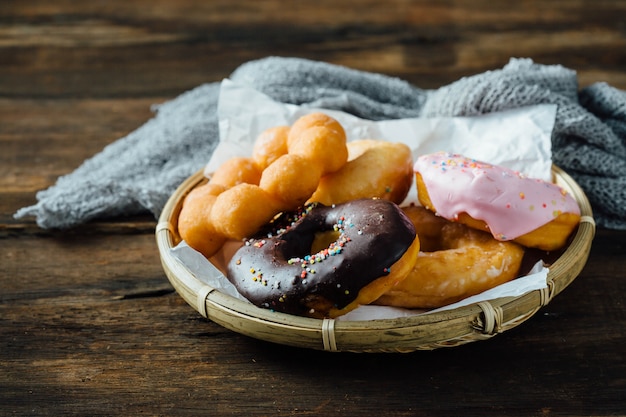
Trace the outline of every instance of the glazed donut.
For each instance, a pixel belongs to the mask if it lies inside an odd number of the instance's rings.
[[[312,113],[297,120],[292,127],[280,126],[263,131],[256,139],[251,158],[235,157],[225,161],[213,174],[207,183],[219,187],[206,194],[206,201],[191,194],[183,202],[183,209],[179,215],[180,235],[191,247],[199,251],[206,257],[210,257],[220,249],[218,243],[229,239],[240,240],[253,234],[280,212],[294,210],[303,205],[316,189],[322,176],[340,168],[347,162],[348,154],[345,131],[335,119],[322,113]],[[210,239],[204,235],[209,232],[213,234]]]
[[[418,206],[410,206],[403,209],[414,225],[420,241],[421,251],[412,270],[405,279],[390,289],[377,300],[375,304],[399,307],[427,309],[441,307],[480,293],[517,277],[524,254],[524,249],[516,243],[496,241],[489,233],[476,230],[459,223],[454,223],[437,216],[425,208]]]
[[[502,241],[513,240],[525,246],[550,251],[562,248],[580,220],[580,209],[576,202],[567,192],[556,185],[545,181],[526,177],[516,171],[467,158],[457,154],[441,152],[418,157],[414,167],[419,201],[424,206],[447,219],[460,222],[474,228],[492,233],[495,238]]]
[[[317,188],[308,202],[320,202],[325,205],[338,204],[360,198],[377,198],[386,199],[399,204],[404,200],[413,183],[413,162],[411,150],[408,146],[402,143],[394,143],[378,140],[357,140],[348,143],[349,159],[345,165],[335,172],[322,177]]]
[[[413,267],[419,251],[419,241],[416,237],[414,226],[398,206],[386,200],[372,199],[362,199],[335,206],[316,204],[308,205],[296,213],[282,214],[271,224],[272,230],[249,240],[234,254],[227,267],[227,277],[244,297],[257,306],[291,314],[315,317],[336,317],[346,313],[361,304],[369,304],[403,279]]]

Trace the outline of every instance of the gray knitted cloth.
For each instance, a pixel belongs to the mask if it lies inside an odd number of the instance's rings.
[[[303,59],[271,57],[242,65],[230,77],[233,81],[246,84],[281,102],[345,111],[366,119],[377,120],[412,117],[433,117],[470,116],[536,104],[551,103],[559,105],[552,138],[554,162],[573,176],[590,198],[598,226],[626,230],[626,92],[599,82],[579,91],[575,72],[559,65],[549,66],[537,64],[528,59],[512,59],[504,68],[464,78],[435,90],[420,89],[400,79]],[[14,217],[34,216],[41,228],[69,228],[93,219],[117,217],[149,211],[158,216],[168,197],[182,181],[207,163],[218,141],[217,110],[219,82],[200,86],[156,107],[156,116],[133,132],[108,146],[71,173],[58,179],[56,185],[37,193],[37,204],[19,210]]]

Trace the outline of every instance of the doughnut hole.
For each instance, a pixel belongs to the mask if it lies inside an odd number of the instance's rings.
[[[380,198],[399,204],[404,200],[412,185],[413,179],[413,167],[412,154],[410,148],[404,144],[370,140],[350,142],[347,147],[358,156],[347,162],[342,168],[335,172],[322,177],[318,187],[310,200],[320,202],[326,205],[337,204],[361,198]]]
[[[258,136],[254,144],[252,154],[252,160],[261,172],[281,156],[287,153],[288,149],[287,144],[287,140],[290,129],[288,126],[277,126],[265,130]]]
[[[289,144],[289,154],[300,155],[312,161],[322,169],[322,175],[334,172],[338,170],[345,165],[348,159],[348,151],[345,134],[329,128],[325,126],[314,126],[304,131],[296,140]]]
[[[276,215],[278,203],[271,196],[257,185],[243,183],[235,186],[225,191],[218,196],[211,210],[210,219],[217,231],[229,238],[239,240],[252,235],[258,231],[262,226],[270,221]]]
[[[298,155],[287,154],[282,156],[264,170],[259,184],[260,188],[281,202],[280,206],[281,210],[292,210],[300,206],[305,203],[316,189],[321,176],[321,171],[319,167],[308,159]]]
[[[331,244],[335,242],[340,238],[341,234],[339,231],[329,231],[325,232],[319,232],[315,234],[311,249],[308,254],[303,254],[299,257],[303,257],[306,255],[317,253],[324,250],[324,249],[329,248]]]
[[[258,185],[261,176],[261,172],[251,158],[239,157],[234,157],[225,161],[212,175],[209,181],[210,184],[218,184],[223,186],[229,188],[242,183],[253,184]]]
[[[402,208],[403,211],[416,228],[416,231],[420,237],[420,250],[423,252],[431,252],[437,250],[441,247],[440,238],[441,240],[441,230],[448,222],[447,220],[441,217],[434,215],[429,211],[423,207],[415,205],[410,205]]]
[[[205,184],[205,185],[195,188],[186,196],[180,213],[178,219],[178,232],[181,238],[191,247],[201,253],[207,258],[215,254],[222,247],[227,238],[217,231],[210,220],[210,213],[217,196],[223,192],[224,188],[218,185]]]
[[[328,115],[320,112],[316,112],[302,116],[293,123],[288,136],[288,146],[290,147],[292,143],[296,141],[302,134],[306,130],[313,127],[325,127],[341,135],[345,138],[346,135],[342,125],[335,119]]]

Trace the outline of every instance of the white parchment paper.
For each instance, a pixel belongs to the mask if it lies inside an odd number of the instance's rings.
[[[313,112],[322,111],[337,119],[345,129],[349,140],[374,139],[405,143],[412,149],[414,159],[421,154],[443,151],[459,153],[482,161],[505,166],[533,177],[551,180],[551,133],[555,122],[556,105],[549,104],[533,106],[473,117],[414,118],[380,121],[376,122],[362,119],[340,111],[311,108],[276,102],[267,96],[244,85],[237,84],[227,79],[222,82],[218,110],[220,141],[205,169],[207,175],[214,171],[226,160],[234,156],[250,156],[253,144],[259,134],[268,128],[280,125],[290,125],[302,115]],[[376,306],[363,306],[340,318],[342,320],[362,320],[403,317],[408,315],[425,314],[454,308],[481,301],[504,297],[515,297],[530,291],[546,287],[547,268],[538,263],[530,274],[454,304],[428,312]],[[215,266],[183,242],[173,250],[173,255],[200,280],[217,289],[235,297],[242,299],[234,287]],[[403,204],[417,201],[415,187]]]

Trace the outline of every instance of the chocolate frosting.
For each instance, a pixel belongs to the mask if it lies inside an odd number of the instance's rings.
[[[326,206],[319,204],[309,205],[299,212],[282,215],[272,223],[273,230],[249,240],[235,254],[229,263],[227,277],[249,301],[258,306],[292,314],[306,315],[308,309],[304,300],[307,295],[320,296],[330,301],[338,308],[343,308],[356,298],[360,289],[376,279],[389,273],[389,268],[402,257],[415,238],[415,230],[413,224],[395,203],[379,199],[362,199],[334,206]],[[316,233],[336,231],[339,237],[325,250],[311,255],[311,249]]]

